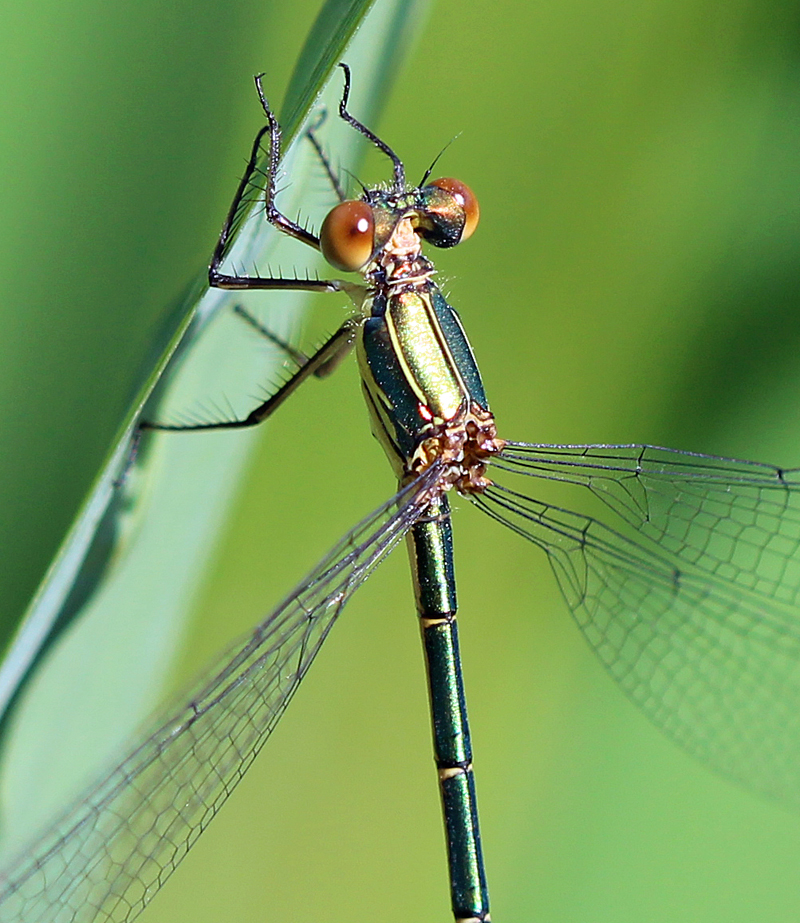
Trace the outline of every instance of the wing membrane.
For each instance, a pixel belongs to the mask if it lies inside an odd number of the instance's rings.
[[[617,516],[612,525],[533,499],[524,481],[520,490],[496,485],[475,502],[545,551],[566,601],[588,641],[627,694],[678,743],[723,773],[763,793],[800,806],[800,613],[796,604],[800,585],[800,479],[797,471],[643,446],[516,446],[504,451],[496,467],[520,476],[567,482],[587,489]]]
[[[640,445],[612,446],[542,446],[512,443],[502,456],[500,466],[517,473],[585,486],[588,490],[642,536],[686,561],[733,583],[793,605],[800,603],[800,470]]]
[[[171,715],[132,749],[128,756],[94,786],[0,877],[0,922],[34,921],[41,923],[133,920],[174,870],[249,767],[277,723],[346,601],[426,509],[438,472],[433,468],[352,530],[294,592],[246,638],[232,647]]]

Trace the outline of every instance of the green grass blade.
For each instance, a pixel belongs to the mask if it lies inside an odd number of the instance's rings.
[[[157,700],[182,632],[256,433],[158,435],[144,449],[143,464],[129,474],[122,492],[114,487],[127,462],[127,447],[136,415],[187,334],[204,333],[176,358],[158,413],[166,417],[195,409],[192,402],[236,395],[224,385],[247,373],[255,386],[274,380],[279,371],[266,367],[260,345],[229,310],[235,300],[230,293],[207,291],[200,280],[188,300],[172,311],[160,335],[167,344],[157,357],[122,426],[116,444],[20,628],[0,678],[8,702],[54,624],[67,621],[80,611],[66,638],[48,653],[46,669],[36,671],[14,712],[13,731],[5,742],[3,757],[5,849],[13,850],[87,779],[98,765],[108,761]],[[367,18],[370,3],[350,4],[337,35],[351,38],[360,22],[364,26],[346,54],[356,73],[359,115],[368,120],[373,115],[410,30],[397,24],[418,13],[418,6],[381,0]],[[265,231],[263,222],[248,222],[233,248],[235,259],[304,265],[303,247]],[[320,74],[329,74],[338,62],[343,42],[325,42],[314,29],[297,67],[313,77],[293,79],[307,112],[319,94]],[[288,149],[284,165],[293,183],[281,196],[281,206],[291,215],[297,211],[309,185],[319,189],[319,168],[305,143]],[[296,324],[305,297],[254,298],[271,329],[289,334]],[[345,165],[355,167],[359,138],[329,118],[330,144]],[[250,338],[250,355],[243,361],[230,337]],[[324,100],[333,109],[342,89],[334,79]],[[328,3],[320,16],[328,23],[341,4]],[[51,759],[54,734],[62,741],[58,760]],[[243,393],[245,407],[253,394]]]

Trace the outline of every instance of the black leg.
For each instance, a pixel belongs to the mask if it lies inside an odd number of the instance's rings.
[[[295,362],[298,367],[302,367],[309,361],[308,356],[295,348],[287,341],[275,334],[261,323],[257,318],[241,305],[238,304],[233,307],[233,312],[240,317],[260,335],[271,342],[284,352]]]
[[[260,75],[256,78],[256,87],[268,122],[256,135],[248,164],[227,216],[214,251],[209,269],[209,286],[230,290],[279,290],[342,291],[342,283],[336,280],[273,278],[237,275],[220,272],[220,267],[226,257],[231,237],[242,216],[242,210],[250,207],[246,195],[251,186],[253,176],[257,173],[262,140],[268,134],[270,142],[264,196],[265,219],[278,230],[318,250],[320,245],[318,237],[283,215],[275,204],[276,184],[281,152],[281,134],[279,125],[265,97]]]
[[[400,159],[390,147],[362,123],[349,113],[347,107],[350,91],[351,73],[348,65],[340,62],[339,66],[344,72],[345,83],[342,98],[339,105],[339,114],[341,118],[379,149],[392,161],[394,170],[394,190],[398,195],[406,191],[406,184],[404,166]]]
[[[353,344],[359,323],[359,320],[348,320],[310,357],[306,361],[278,391],[248,414],[245,419],[185,425],[174,425],[144,422],[139,425],[143,429],[151,429],[163,431],[191,431],[225,429],[241,429],[257,425],[266,419],[311,375],[322,376],[329,373],[349,351]]]
[[[298,350],[285,340],[272,332],[266,327],[253,315],[241,305],[235,305],[233,311],[261,335],[277,346],[283,351],[295,362],[299,369],[304,367],[311,359],[305,354]],[[318,365],[313,372],[314,376],[318,378],[324,378],[331,374],[348,354],[350,344],[346,344],[339,352],[335,352],[325,361]],[[357,322],[353,321],[354,331]]]
[[[309,127],[306,133],[318,157],[330,183],[340,202],[346,201],[347,196],[346,191],[341,184],[337,173],[333,168],[332,164],[327,154],[324,150],[316,134],[317,131],[326,119],[326,112],[323,110],[320,114],[315,124]]]

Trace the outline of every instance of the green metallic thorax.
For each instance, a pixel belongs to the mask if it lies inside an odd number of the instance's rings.
[[[451,422],[465,409],[476,405],[486,411],[488,406],[481,378],[471,349],[455,311],[450,307],[436,285],[428,278],[418,282],[377,291],[369,301],[370,315],[362,325],[357,348],[364,391],[372,416],[374,433],[384,447],[399,477],[406,473],[409,461],[419,445],[437,425]]]

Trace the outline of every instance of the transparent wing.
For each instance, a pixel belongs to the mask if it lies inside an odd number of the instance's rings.
[[[434,467],[352,530],[274,613],[224,655],[169,716],[131,750],[128,756],[81,798],[0,877],[0,922],[5,923],[72,923],[94,921],[131,921],[137,916],[177,866],[247,770],[275,726],[346,601],[426,509],[439,473]]]
[[[510,444],[494,467],[519,477],[513,487],[496,485],[475,501],[493,516],[542,548],[547,554],[563,594],[587,640],[628,695],[678,743],[721,772],[765,794],[800,806],[800,616],[796,600],[800,586],[800,478],[797,471],[646,446],[542,446]],[[564,482],[586,489],[617,516],[612,526],[529,497],[529,477]]]

